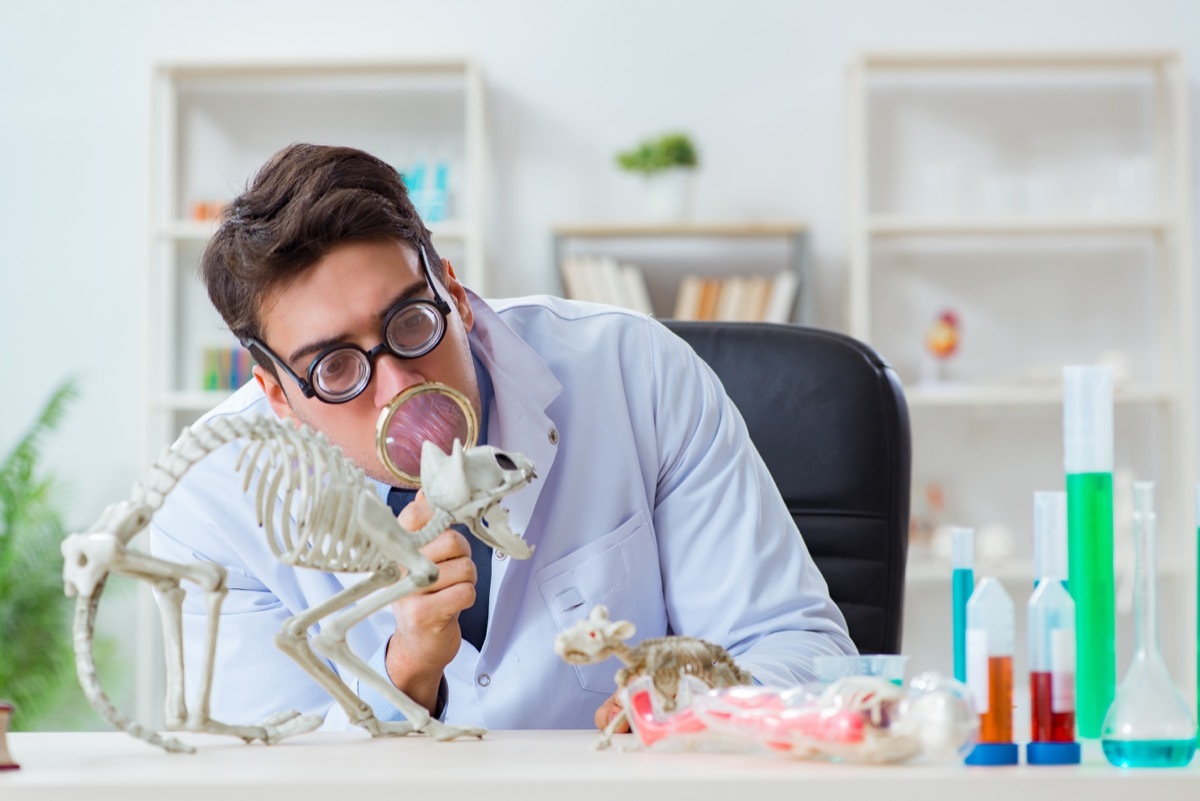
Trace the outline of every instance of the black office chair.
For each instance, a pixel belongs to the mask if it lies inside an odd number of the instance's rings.
[[[774,478],[813,557],[827,581],[831,595],[847,619],[850,634],[861,653],[900,653],[911,483],[911,444],[907,406],[895,371],[868,346],[843,334],[801,326],[760,323],[693,322],[668,320],[663,323],[689,343],[714,370],[747,423],[751,437]]]

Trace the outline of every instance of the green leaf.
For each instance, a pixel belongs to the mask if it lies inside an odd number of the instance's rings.
[[[674,167],[695,168],[699,162],[697,152],[693,143],[687,134],[680,132],[670,132],[657,137],[646,139],[635,147],[629,150],[619,152],[616,157],[617,164],[625,170],[642,173],[648,175]]]
[[[72,602],[63,595],[60,544],[67,534],[59,505],[55,503],[56,483],[52,476],[44,475],[39,463],[45,439],[63,420],[67,407],[79,395],[74,380],[68,380],[54,392],[46,405],[30,427],[0,463],[0,696],[14,703],[13,730],[26,728],[58,703],[73,683],[74,663],[71,636]]]

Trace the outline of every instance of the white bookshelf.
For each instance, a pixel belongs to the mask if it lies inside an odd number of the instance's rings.
[[[1117,464],[1158,483],[1161,565],[1176,594],[1163,631],[1195,632],[1193,584],[1195,576],[1195,403],[1188,73],[1180,55],[1172,50],[1081,52],[867,52],[852,60],[846,75],[848,211],[848,330],[876,347],[901,373],[914,423],[914,493],[931,474],[946,486],[948,522],[966,525],[1005,524],[1015,536],[1012,562],[994,568],[1002,578],[1032,577],[1029,564],[1033,490],[1062,488],[1061,365],[1102,363],[1117,349],[1130,373],[1114,386]],[[935,313],[946,306],[964,312],[961,350],[948,365],[953,380],[939,384],[922,381],[923,337]],[[912,561],[909,587],[939,593],[947,573],[937,563]],[[919,610],[906,626],[906,638],[927,646],[940,632],[925,631]],[[1190,666],[1175,663],[1177,681],[1189,688]],[[914,600],[926,612],[937,603],[921,591]],[[1040,382],[1003,378],[1036,371]]]
[[[192,215],[196,202],[220,205],[242,191],[257,169],[276,151],[296,141],[359,147],[406,171],[420,161],[428,174],[436,162],[448,165],[448,202],[443,216],[428,223],[440,254],[451,259],[458,274],[477,291],[487,292],[489,276],[483,250],[487,149],[483,74],[475,63],[465,58],[414,60],[401,59],[285,62],[245,61],[166,63],[154,67],[152,85],[152,133],[149,255],[145,278],[143,417],[143,458],[147,464],[175,439],[181,429],[229,396],[233,389],[205,389],[203,379],[204,347],[233,347],[237,344],[212,307],[198,277],[199,259],[216,223]],[[160,720],[162,703],[160,626],[152,600],[140,606],[137,645],[138,707],[143,720]]]
[[[795,276],[794,283],[789,282],[797,297],[787,302],[787,322],[812,323],[815,299],[810,274],[810,233],[807,223],[800,221],[734,221],[659,222],[597,222],[562,224],[552,228],[552,249],[555,267],[560,273],[566,260],[576,254],[611,256],[637,265],[649,286],[656,317],[671,318],[681,283],[687,276],[720,280],[749,276],[775,277],[786,270]],[[730,269],[729,264],[741,265],[750,264],[743,269]]]

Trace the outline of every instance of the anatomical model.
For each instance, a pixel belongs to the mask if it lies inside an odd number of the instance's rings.
[[[244,473],[243,490],[253,489],[258,520],[275,556],[286,565],[320,570],[369,574],[328,600],[285,621],[275,641],[345,709],[350,720],[376,736],[422,732],[442,741],[461,736],[483,736],[483,728],[450,726],[435,719],[347,647],[345,633],[368,616],[437,579],[438,569],[418,550],[452,524],[463,523],[480,540],[516,559],[530,558],[532,550],[508,525],[507,513],[497,502],[534,479],[533,464],[522,456],[484,445],[464,450],[456,440],[450,456],[428,441],[421,452],[421,476],[426,498],[434,512],[432,519],[416,533],[404,529],[363,473],[320,433],[270,418],[214,418],[187,429],[133,489],[133,499],[110,505],[88,531],[68,537],[63,543],[65,592],[77,596],[74,639],[78,676],[91,705],[114,726],[169,751],[195,751],[191,746],[148,730],[118,712],[99,687],[92,651],[96,609],[105,581],[111,573],[151,582],[160,603],[167,655],[166,726],[169,730],[224,734],[271,743],[318,727],[321,717],[284,711],[257,725],[235,725],[213,720],[208,712],[221,604],[227,592],[226,569],[214,563],[174,563],[127,547],[144,528],[191,465],[236,439],[246,443],[235,468]],[[183,578],[199,586],[207,603],[207,646],[198,702],[189,710],[184,693],[182,633]],[[407,720],[381,722],[322,657],[341,663],[398,707]],[[310,639],[307,632],[317,622],[321,631]]]
[[[610,622],[606,606],[596,605],[586,619],[558,635],[555,642],[555,652],[570,664],[595,664],[615,655],[625,666],[616,672],[617,689],[625,688],[631,681],[640,676],[648,677],[659,705],[667,712],[674,711],[682,677],[688,676],[698,679],[709,687],[727,687],[753,683],[751,675],[739,667],[722,647],[697,638],[682,636],[671,636],[645,640],[633,648],[623,643],[635,633],[634,623],[627,621]],[[628,713],[623,709],[603,731],[596,747],[602,750],[610,745],[613,732]]]

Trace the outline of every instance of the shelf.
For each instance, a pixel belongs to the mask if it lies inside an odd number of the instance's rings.
[[[798,221],[787,222],[673,223],[628,223],[561,225],[553,229],[553,236],[567,238],[597,238],[684,237],[704,238],[709,237],[749,238],[757,237],[796,236],[808,232],[808,224]]]
[[[927,584],[949,584],[952,577],[952,569],[949,562],[930,558],[910,559],[906,567],[906,583],[922,585]],[[1015,559],[994,566],[984,565],[977,565],[974,574],[977,580],[985,576],[997,578],[1003,581],[1024,581],[1033,583],[1033,562],[1028,559]],[[1160,558],[1157,574],[1160,578],[1187,578],[1190,574],[1184,563]]]
[[[1160,68],[1170,65],[1180,57],[1174,50],[1086,51],[1064,53],[1060,51],[1002,51],[987,53],[948,50],[944,51],[901,52],[876,51],[863,54],[859,63],[872,70],[902,69],[1012,69],[1017,70],[1123,68]]]
[[[1062,385],[1042,386],[1029,386],[994,384],[947,384],[939,386],[917,385],[905,388],[905,395],[909,408],[1062,406]],[[1115,404],[1167,404],[1175,399],[1174,391],[1168,386],[1144,384],[1115,385],[1113,398]]]
[[[158,70],[172,74],[179,81],[215,78],[230,78],[244,85],[249,79],[287,77],[320,78],[344,76],[375,76],[380,74],[463,73],[470,69],[472,62],[467,58],[441,58],[409,61],[390,59],[368,60],[353,62],[314,59],[309,61],[282,63],[267,61],[217,61],[200,63],[166,62],[155,65]]]
[[[215,230],[216,220],[195,221],[191,220],[175,220],[156,230],[157,238],[180,242],[206,242]],[[458,219],[450,219],[427,224],[434,238],[444,240],[461,240],[467,237],[468,227],[465,221]]]
[[[871,216],[867,222],[867,234],[874,236],[970,236],[1015,235],[1041,236],[1052,235],[1078,236],[1099,235],[1162,235],[1171,227],[1167,218],[1156,216],[1112,217],[1062,217],[1046,218],[1024,217],[989,218],[929,218],[894,216]]]
[[[758,267],[730,273],[722,262],[714,272],[711,265],[698,265],[691,256],[676,260],[688,264],[687,270],[677,269],[655,276],[653,286],[644,280],[647,271],[639,265],[626,264],[642,275],[644,296],[634,291],[628,300],[619,292],[607,291],[614,280],[587,278],[588,271],[570,269],[574,280],[563,285],[563,296],[657,312],[661,317],[672,317],[681,309],[679,295],[686,288],[686,298],[695,299],[696,303],[685,302],[686,308],[701,309],[700,297],[721,297],[708,312],[716,315],[707,319],[741,320],[758,319],[762,307],[750,312],[742,303],[760,288],[746,289],[741,279],[747,275],[764,275],[775,284],[764,318],[777,322],[809,323],[812,319],[813,292],[808,280],[809,228],[804,221],[740,221],[594,222],[561,224],[551,227],[553,258],[560,273],[568,270],[569,257],[580,252],[582,242],[608,255],[622,247],[629,251],[656,240],[666,244],[664,252],[685,253],[684,248],[707,248],[722,240],[721,246],[746,243],[757,246],[758,240],[779,240],[786,247],[783,269],[764,274]],[[794,284],[779,283],[789,270],[795,277]],[[786,304],[774,303],[776,290],[779,298],[789,296]],[[681,312],[683,319],[700,319],[700,313],[694,310],[695,318]],[[593,281],[601,286],[599,292],[591,291]]]
[[[906,568],[906,583],[919,584],[949,583],[952,576],[952,569],[949,562],[928,558],[910,559]],[[987,576],[995,577],[1004,580],[1023,580],[1032,582],[1033,566],[1032,560],[1023,559],[1010,561],[994,566],[977,566],[975,573],[976,578]]]

